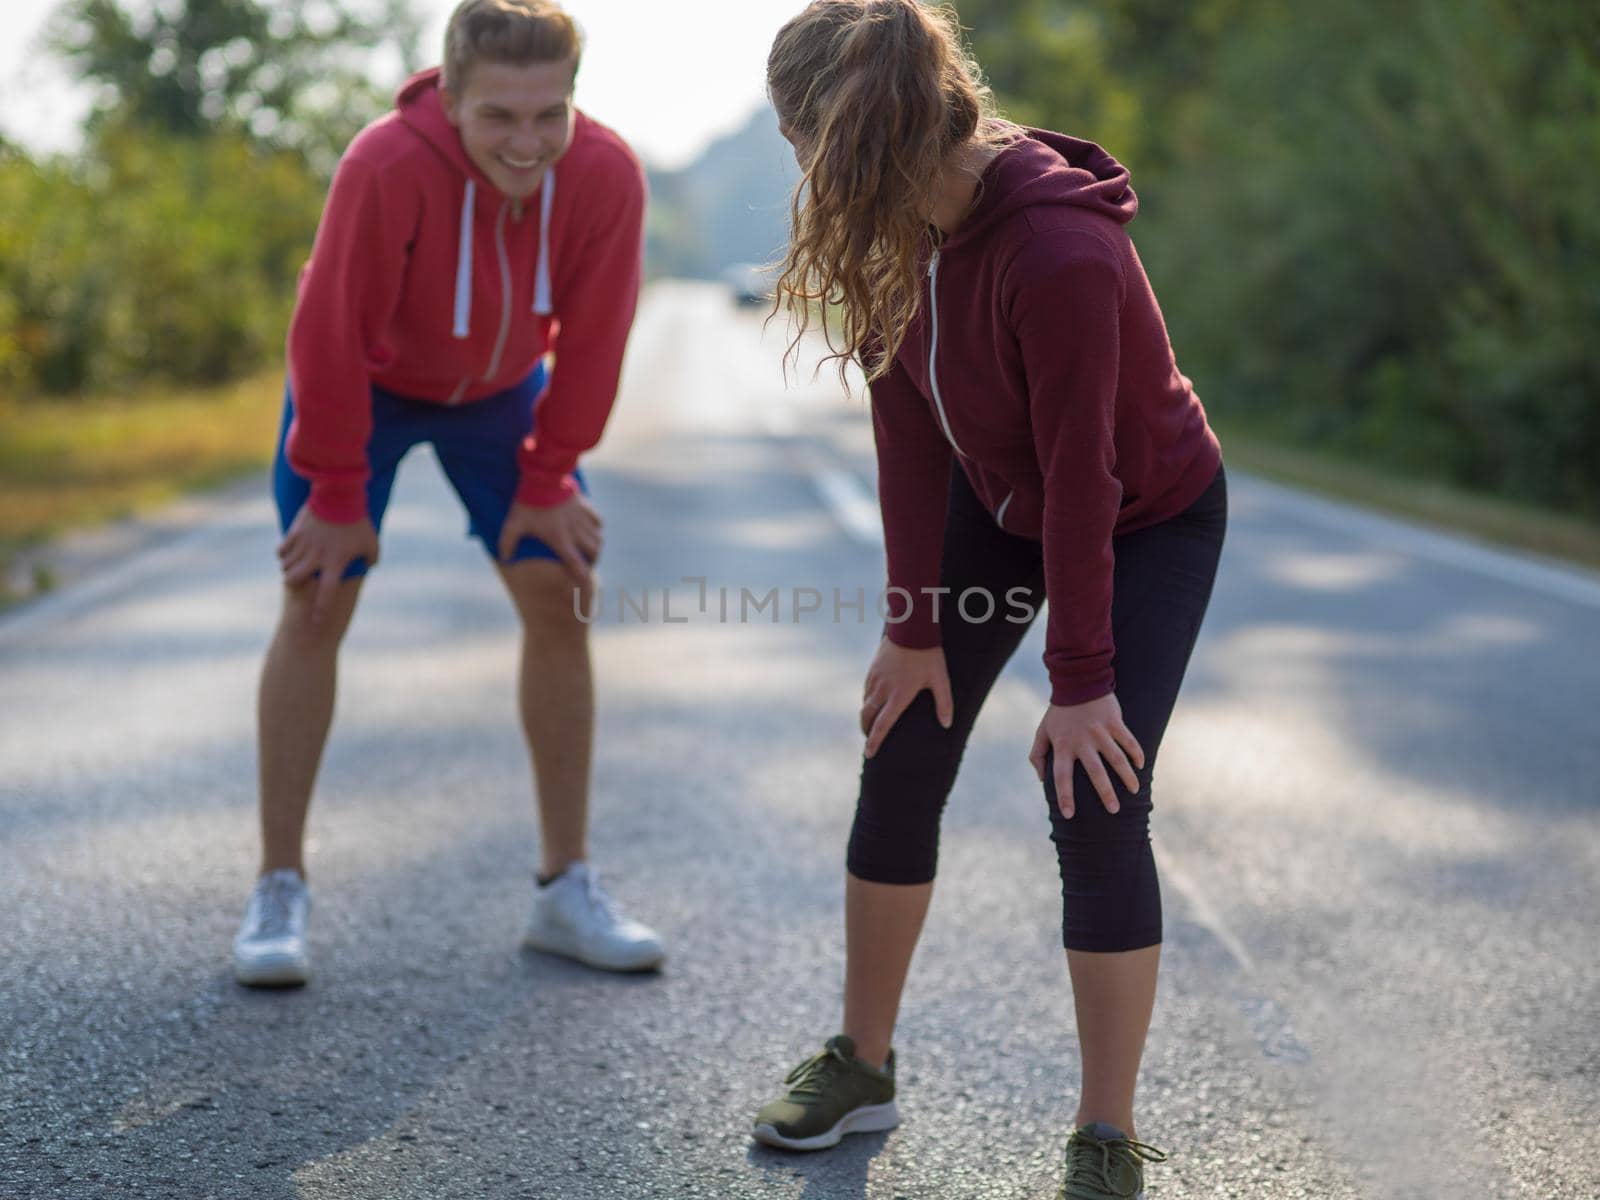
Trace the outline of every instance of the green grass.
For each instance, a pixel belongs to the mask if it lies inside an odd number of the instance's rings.
[[[0,401],[0,605],[20,597],[8,594],[12,562],[18,553],[69,530],[97,525],[148,510],[187,492],[217,485],[270,463],[282,406],[282,375],[276,371],[212,389],[151,389],[120,397],[50,398]],[[47,577],[33,581],[33,590],[42,590],[51,584]]]
[[[1356,503],[1361,506],[1512,549],[1563,559],[1589,568],[1600,568],[1600,524],[1573,516],[1467,491],[1439,483],[1409,479],[1347,459],[1275,442],[1225,420],[1215,421],[1229,466],[1285,484]]]

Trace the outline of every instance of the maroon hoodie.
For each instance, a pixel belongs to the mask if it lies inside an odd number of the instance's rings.
[[[548,350],[559,349],[559,362],[538,410],[538,432],[521,446],[518,501],[543,508],[560,503],[577,491],[572,473],[580,455],[597,444],[611,411],[641,283],[646,185],[640,162],[617,134],[579,112],[573,143],[526,202],[508,199],[472,164],[440,101],[437,67],[413,77],[398,94],[397,109],[359,133],[340,161],[301,286],[287,346],[296,417],[288,438],[288,461],[311,482],[310,508],[326,521],[352,522],[365,515],[372,383],[414,399],[455,406],[483,399],[522,382]]]
[[[1115,692],[1112,627],[1113,538],[1181,514],[1211,484],[1221,461],[1220,448],[1189,381],[1178,370],[1160,311],[1125,227],[1138,210],[1126,169],[1093,143],[1029,129],[986,168],[976,208],[927,262],[928,293],[887,375],[871,385],[889,580],[915,597],[909,618],[888,628],[892,642],[917,649],[941,642],[934,612],[940,569],[951,456],[955,456],[1002,530],[1042,542],[1049,612],[1045,655],[1054,705],[1075,705]]]

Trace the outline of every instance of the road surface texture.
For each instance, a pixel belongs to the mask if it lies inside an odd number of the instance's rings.
[[[650,292],[632,347],[617,417],[590,475],[609,530],[595,648],[601,698],[593,853],[615,893],[669,939],[661,975],[619,979],[517,950],[534,864],[535,813],[514,704],[514,616],[426,452],[407,463],[342,664],[339,710],[311,820],[315,980],[299,992],[248,992],[231,981],[227,952],[255,867],[254,686],[278,601],[266,488],[217,500],[211,520],[0,621],[0,1200],[91,1197],[922,1200],[1052,1197],[1078,1070],[1045,810],[1025,756],[1046,698],[1037,627],[983,714],[945,824],[941,881],[897,1033],[903,1127],[805,1157],[750,1143],[749,1120],[790,1066],[838,1029],[843,855],[858,768],[857,698],[879,627],[871,607],[882,577],[864,402],[805,372],[784,389],[779,338],[717,288],[667,283]],[[1600,1195],[1600,583],[1235,476],[1233,525],[1212,613],[1161,760],[1155,827],[1168,919],[1161,991],[1142,1082],[1140,1134],[1174,1155],[1151,1173],[1151,1199],[1593,1200]]]

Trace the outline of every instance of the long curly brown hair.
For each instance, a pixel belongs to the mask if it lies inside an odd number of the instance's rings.
[[[842,346],[823,322],[831,360],[858,362],[871,382],[887,371],[921,305],[923,253],[936,234],[930,223],[945,166],[953,152],[971,144],[1004,146],[1014,135],[988,119],[995,115],[993,99],[961,37],[958,15],[947,5],[934,7],[911,0],[815,0],[778,33],[768,59],[767,86],[783,130],[796,145],[804,175],[791,200],[791,236],[778,281],[774,315],[786,307],[797,328],[789,353],[794,354],[821,305],[837,304],[843,312]]]

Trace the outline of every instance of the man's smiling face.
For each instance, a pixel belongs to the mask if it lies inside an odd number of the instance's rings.
[[[496,62],[474,63],[459,94],[441,88],[441,98],[448,118],[458,131],[469,159],[506,196],[521,200],[537,192],[546,170],[564,155],[574,136],[576,110],[573,104],[574,62],[562,61],[516,65]]]

